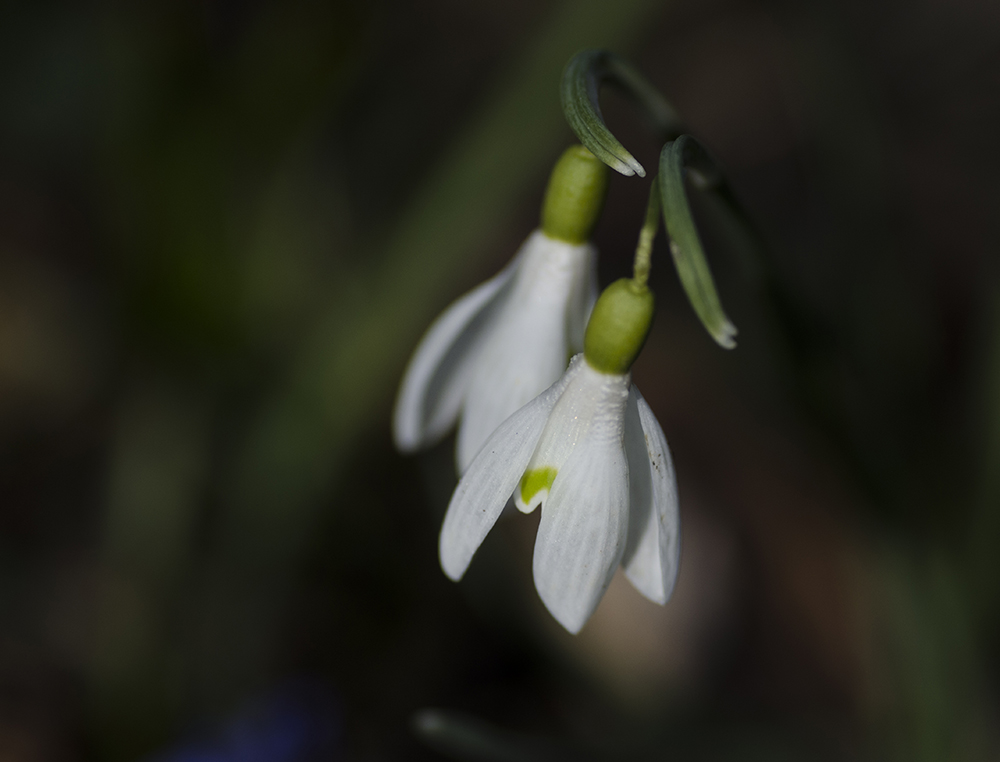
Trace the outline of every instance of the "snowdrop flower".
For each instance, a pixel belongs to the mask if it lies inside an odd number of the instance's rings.
[[[554,167],[543,208],[541,229],[532,233],[508,266],[496,276],[452,304],[428,330],[407,367],[397,400],[393,423],[395,444],[403,452],[415,451],[440,439],[461,418],[455,447],[458,471],[463,473],[489,436],[502,422],[558,379],[571,355],[582,349],[585,327],[596,296],[596,250],[587,240],[603,205],[607,184],[606,168],[587,149],[577,145],[567,150]]]
[[[542,507],[534,551],[533,571],[536,588],[547,609],[569,631],[576,634],[595,610],[619,564],[640,593],[659,604],[665,603],[672,591],[678,566],[679,526],[675,478],[666,439],[649,406],[631,383],[630,368],[649,331],[654,299],[643,283],[622,279],[605,290],[594,309],[586,333],[584,354],[577,355],[559,380],[506,420],[489,438],[460,481],[448,507],[439,542],[440,561],[447,576],[456,581],[462,577],[473,556],[511,497],[523,513]]]

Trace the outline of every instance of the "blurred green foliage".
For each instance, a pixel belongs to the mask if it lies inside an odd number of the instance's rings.
[[[594,758],[978,760],[995,756],[1000,523],[1000,326],[997,309],[997,20],[988,3],[901,8],[888,4],[743,2],[385,3],[381,2],[11,3],[0,14],[0,745],[10,759],[137,759],[227,715],[289,674],[320,674],[342,698],[345,758]],[[736,353],[716,352],[685,305],[661,239],[654,244],[652,284],[661,310],[634,375],[670,438],[679,474],[686,547],[677,598],[661,611],[613,590],[578,640],[549,628],[527,576],[531,523],[502,522],[458,587],[436,568],[435,535],[453,480],[448,443],[412,461],[391,452],[387,422],[396,380],[422,330],[448,301],[501,265],[535,224],[546,173],[571,137],[559,109],[559,74],[572,54],[585,47],[610,47],[635,63],[679,107],[692,133],[714,151],[768,244],[759,261],[740,261],[710,203],[694,206],[725,305],[742,332]],[[637,178],[615,178],[597,234],[604,283],[627,273],[649,187]],[[627,104],[602,102],[611,129],[651,167],[660,149]]]

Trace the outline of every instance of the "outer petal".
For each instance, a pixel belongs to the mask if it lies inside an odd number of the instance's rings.
[[[570,351],[574,353],[583,351],[585,333],[590,314],[598,297],[597,260],[597,251],[591,246],[589,253],[589,260],[585,267],[581,267],[578,275],[578,279],[574,285],[568,312],[568,334]]]
[[[597,373],[581,359],[577,361],[582,368],[571,382],[554,409],[531,462],[541,465],[551,463],[559,470],[542,507],[542,515],[536,540],[533,565],[535,583],[541,598],[554,617],[570,632],[577,633],[597,606],[621,560],[625,548],[629,518],[629,474],[623,441],[624,416],[628,393],[628,376],[610,376]],[[577,427],[582,419],[584,428]]]
[[[445,433],[455,422],[472,374],[477,343],[487,329],[498,309],[510,292],[510,285],[522,258],[518,255],[498,274],[452,304],[430,327],[418,346],[407,368],[397,397],[393,419],[393,433],[397,449],[409,452],[431,443]]]
[[[585,442],[559,473],[543,506],[534,552],[533,568],[536,587],[543,602],[555,618],[571,633],[577,633],[593,612],[606,590],[622,558],[628,527],[628,467],[620,438],[602,438]]]
[[[443,570],[455,582],[462,577],[477,549],[496,521],[519,481],[541,434],[549,414],[567,384],[565,376],[509,418],[493,433],[458,484],[449,504],[439,539],[439,557]]]
[[[590,245],[574,245],[552,239],[537,230],[522,247],[523,261],[510,297],[497,314],[492,328],[476,358],[474,371],[468,387],[457,438],[456,457],[459,473],[463,472],[489,436],[506,418],[558,379],[564,370],[570,353],[568,333],[575,292],[581,288],[593,266],[594,250]]]
[[[503,317],[498,318],[487,345],[481,348],[465,399],[456,442],[456,463],[459,473],[463,473],[489,436],[504,420],[554,382],[565,370],[568,357],[567,343],[562,318],[556,310],[557,305],[532,304],[520,307],[513,298],[507,302]]]
[[[631,386],[625,420],[625,440],[630,476],[630,518],[629,537],[622,563],[626,575],[640,593],[655,602],[662,604],[668,600],[675,584],[679,557],[679,519],[677,494],[674,470],[665,436],[650,408],[635,386]]]

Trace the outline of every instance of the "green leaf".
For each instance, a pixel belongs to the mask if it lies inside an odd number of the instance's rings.
[[[563,111],[567,121],[582,144],[606,164],[623,175],[645,177],[645,169],[606,127],[599,105],[599,91],[602,84],[613,85],[638,104],[652,125],[660,142],[675,138],[683,131],[680,117],[667,100],[630,65],[610,52],[603,50],[585,50],[572,57],[564,71],[561,84],[561,96]]]
[[[665,144],[660,155],[659,181],[662,207],[666,229],[670,239],[670,249],[683,287],[696,313],[705,327],[719,345],[728,349],[734,348],[737,330],[723,311],[690,208],[685,187],[686,176],[697,189],[713,193],[726,202],[733,198],[724,177],[713,159],[699,142],[689,135],[684,135]],[[738,211],[734,206],[732,210],[734,216]]]

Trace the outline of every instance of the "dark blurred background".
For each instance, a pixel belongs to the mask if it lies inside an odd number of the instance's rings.
[[[142,3],[5,3],[0,19],[0,761],[400,759],[977,760],[999,751],[1000,559],[1000,221],[1000,4],[986,0],[758,0],[567,2],[160,0]],[[501,267],[535,225],[548,169],[571,138],[556,96],[562,65],[582,47],[608,47],[633,62],[663,91],[720,161],[767,245],[757,252],[730,245],[706,207],[702,227],[725,307],[741,331],[736,351],[717,349],[687,306],[660,234],[653,257],[658,319],[633,375],[669,437],[679,477],[683,538],[679,588],[665,608],[652,605],[617,577],[590,624],[574,639],[540,606],[529,576],[535,517],[502,519],[458,586],[437,568],[436,536],[454,481],[450,441],[414,459],[394,453],[388,427],[397,380],[422,331],[448,302]],[[628,273],[649,183],[615,176],[597,233],[603,284]],[[602,102],[611,128],[649,169],[660,149],[632,106],[609,92]]]

